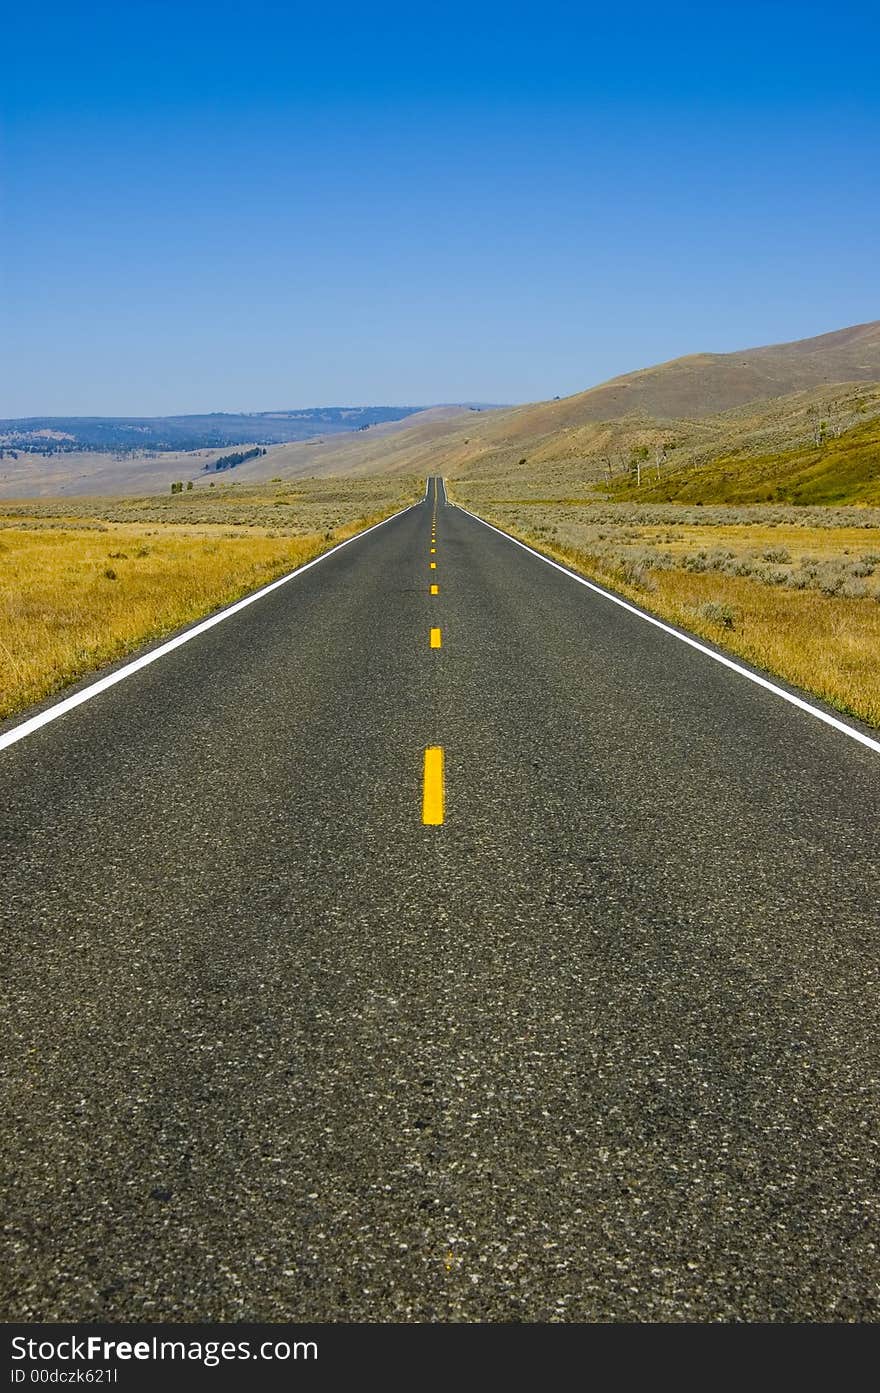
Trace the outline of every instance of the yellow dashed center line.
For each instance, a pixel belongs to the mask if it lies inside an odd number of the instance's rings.
[[[426,825],[441,825],[444,820],[444,753],[442,747],[435,746],[426,748],[424,758],[423,803],[422,822]]]
[[[444,769],[444,751],[442,746],[432,746],[425,749],[424,760],[422,818],[424,825],[434,826],[443,824],[445,812]],[[434,505],[432,518],[429,555],[433,559],[437,550],[437,508],[439,500],[438,481],[434,479]],[[431,649],[440,649],[442,645],[441,627],[430,627],[429,640]],[[433,582],[430,586],[430,593],[433,597],[439,594],[439,585]],[[428,565],[432,571],[437,569],[437,562],[431,558]]]

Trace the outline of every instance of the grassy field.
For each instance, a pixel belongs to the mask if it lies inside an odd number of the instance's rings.
[[[421,496],[425,481],[390,477],[380,479],[303,481],[294,493],[289,487],[218,491],[216,498],[191,500],[186,495],[138,500],[39,501],[0,505],[0,719],[19,712],[96,668],[217,609],[312,558],[330,546]]]
[[[835,708],[880,726],[880,508],[797,508],[773,506],[694,508],[671,505],[598,504],[588,500],[546,501],[473,498],[460,482],[451,495],[499,526],[666,619],[819,696]]]

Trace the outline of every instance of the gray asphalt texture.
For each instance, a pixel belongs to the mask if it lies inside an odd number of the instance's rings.
[[[440,499],[436,574],[427,570],[432,498],[0,755],[4,1036],[2,1316],[21,1320],[872,1321],[880,1314],[878,756],[556,572]],[[422,754],[429,744],[445,747],[447,808],[443,827],[421,825]],[[442,627],[443,649],[429,650],[430,625]]]

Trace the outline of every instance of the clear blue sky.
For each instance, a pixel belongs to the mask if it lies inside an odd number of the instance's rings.
[[[698,349],[724,350],[804,336],[880,316],[880,8],[874,3],[618,4],[333,4],[67,1],[13,6],[5,24],[2,95],[2,414],[141,414],[342,404],[531,400],[575,391],[622,371]]]

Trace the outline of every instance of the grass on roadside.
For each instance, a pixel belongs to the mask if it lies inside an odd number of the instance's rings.
[[[880,536],[875,528],[838,525],[845,519],[827,517],[828,525],[787,529],[756,511],[749,524],[728,525],[638,526],[630,509],[615,524],[607,507],[566,509],[557,505],[551,513],[522,506],[479,510],[487,520],[663,618],[820,697],[831,706],[874,725],[880,725],[880,573]]]
[[[412,495],[400,497],[396,480],[390,497],[367,515],[357,515],[368,496],[355,488],[337,511],[350,516],[333,527],[291,535],[271,535],[265,528],[233,532],[220,527],[107,523],[90,511],[85,521],[75,518],[76,508],[66,501],[67,518],[48,527],[21,523],[21,515],[0,520],[0,720],[21,711],[97,668],[210,613],[319,555],[322,551],[414,500]]]

